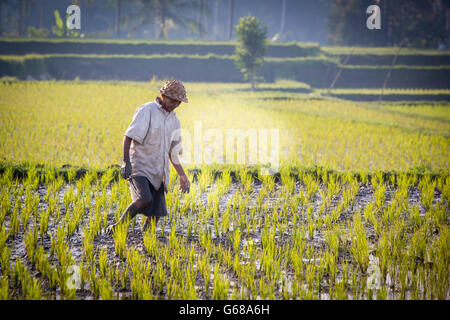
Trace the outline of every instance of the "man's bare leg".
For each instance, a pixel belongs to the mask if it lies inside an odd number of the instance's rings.
[[[115,228],[126,220],[130,220],[134,218],[141,209],[142,209],[149,204],[149,201],[141,200],[136,200],[129,205],[124,212],[117,222],[107,227],[106,232],[107,234],[111,234]]]
[[[145,233],[145,232],[152,224],[153,222],[155,225],[155,230],[159,219],[160,218],[156,216],[152,216],[150,217],[146,217],[144,221],[144,223],[142,227],[142,232]]]

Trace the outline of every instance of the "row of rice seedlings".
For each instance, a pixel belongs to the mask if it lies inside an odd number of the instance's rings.
[[[38,279],[32,277],[27,269],[24,265],[21,260],[16,260],[14,268],[11,272],[14,274],[12,275],[14,286],[16,287],[20,285],[21,293],[22,298],[26,300],[41,300],[42,292],[40,284]]]
[[[261,246],[262,250],[259,254],[263,255],[267,260],[272,261],[277,268],[283,270],[288,266],[288,260],[290,259],[298,274],[304,274],[304,271],[297,266],[304,264],[299,259],[291,258],[295,255],[289,253],[292,249],[288,246],[279,249],[275,249],[277,241],[271,241],[266,239],[268,235],[273,239],[277,239],[276,235],[283,234],[283,228],[287,227],[295,207],[295,202],[290,204],[286,198],[283,198],[275,204],[272,214],[271,219],[262,219],[263,215],[267,214],[268,209],[258,210],[243,210],[249,207],[246,199],[243,193],[228,203],[230,220],[233,220],[233,230],[231,237],[230,245],[233,249],[234,255],[234,269],[237,275],[239,283],[246,289],[240,291],[241,296],[251,297],[262,296],[274,297],[269,293],[274,292],[273,288],[277,287],[276,281],[284,281],[281,272],[272,272],[269,265],[260,264],[258,269],[255,263],[242,264],[246,260],[240,259],[241,245],[242,241],[250,235],[248,229],[250,224],[249,221],[259,221],[259,226],[256,230],[263,228],[261,234],[262,242]],[[230,268],[231,264],[232,256],[230,248],[226,249],[221,247],[216,248],[212,243],[210,229],[207,224],[209,220],[217,221],[226,215],[226,211],[219,214],[216,204],[216,194],[213,187],[214,198],[212,195],[208,201],[209,209],[214,210],[213,214],[208,210],[202,209],[198,210],[198,219],[194,221],[197,226],[197,232],[202,249],[204,253],[200,255],[201,263],[200,272],[203,276],[205,292],[209,296],[214,296],[216,285],[214,281],[211,284],[211,267],[213,264],[215,270],[221,270],[221,265],[225,268]],[[152,254],[161,258],[156,268],[161,271],[155,274],[153,282],[158,283],[158,288],[165,287],[167,289],[166,294],[173,297],[186,295],[185,291],[191,291],[191,295],[196,292],[195,288],[184,286],[180,271],[183,267],[175,262],[177,255],[168,253],[177,253],[181,255],[181,247],[176,245],[178,239],[184,239],[184,237],[176,237],[175,230],[182,216],[174,216],[169,234],[169,240],[170,246],[164,250],[160,244],[146,245],[150,248],[155,248],[149,250]],[[333,283],[337,277],[336,271],[333,265],[333,260],[335,265],[336,250],[339,251],[339,246],[333,245],[333,240],[327,240],[330,244],[330,248],[335,248],[328,252],[322,255],[319,253],[313,258],[321,261],[318,266],[311,267],[308,274],[305,269],[305,279],[314,279],[312,289],[312,291],[297,290],[298,294],[302,296],[308,296],[311,298],[320,298],[321,281],[326,273],[329,283]],[[359,226],[363,223],[358,222],[358,212],[354,218],[354,222],[352,230],[356,240],[355,244],[351,243],[351,248],[354,248],[353,255],[356,257],[357,249],[364,246],[358,244],[358,235],[362,234],[362,229],[354,226]],[[322,219],[314,218],[312,214],[312,207],[308,206],[310,211],[306,210],[306,218],[314,227],[318,232],[328,225]],[[362,296],[366,291],[365,276],[354,276],[354,284],[355,296]],[[94,291],[97,292],[97,296],[103,296],[100,292],[102,285],[106,288],[103,294],[106,297],[110,297],[107,284],[103,280],[98,282],[98,285],[92,285]],[[399,274],[395,277],[400,283],[400,288],[406,288],[406,284],[404,272],[394,271],[393,274]],[[382,214],[371,214],[364,212],[367,221],[380,221]],[[85,232],[85,241],[88,247],[94,235],[89,227]],[[251,246],[243,246],[243,251],[251,257],[255,256],[255,247]],[[185,266],[185,273],[193,277],[195,268],[188,262]],[[103,279],[110,271],[105,271],[104,262],[102,262],[99,268]],[[395,223],[399,224],[401,220],[399,215],[395,215],[394,219],[388,220],[389,224]],[[220,262],[211,264],[211,258],[216,255],[213,253],[217,251],[217,256],[221,258]],[[399,201],[392,207],[399,208],[403,202],[403,198],[399,196]],[[262,271],[264,276],[259,278],[254,276],[257,270]],[[342,296],[345,286],[341,284],[339,296]],[[167,271],[170,275],[169,281],[165,281],[167,277],[163,277]],[[429,213],[430,217],[437,215],[442,215],[442,209],[439,214]],[[135,289],[136,292],[142,292],[149,292],[143,289]],[[437,285],[433,285],[434,292],[438,292]],[[100,253],[101,258],[100,261],[104,261],[104,254]],[[237,291],[233,290],[233,296],[237,297]],[[380,223],[382,227],[387,227],[388,224]],[[291,231],[297,230],[295,223]],[[156,238],[152,238],[153,243],[157,243]],[[390,259],[398,262],[400,258]],[[438,222],[443,220],[436,219],[432,221]],[[391,266],[390,271],[397,269]],[[221,286],[217,281],[217,289]],[[287,291],[283,291],[283,295],[288,294]],[[402,252],[398,256],[403,257]],[[212,284],[213,290],[209,290]],[[297,198],[300,203],[301,197]],[[431,286],[429,280],[427,285]],[[294,209],[289,212],[289,208]],[[194,251],[190,251],[192,256]],[[306,255],[311,257],[311,253]],[[126,278],[122,274],[122,279]],[[175,193],[176,197],[180,195]],[[265,220],[264,224],[260,223]],[[266,225],[267,229],[263,230]],[[160,281],[156,281],[159,277]],[[285,258],[286,255],[290,258]]]

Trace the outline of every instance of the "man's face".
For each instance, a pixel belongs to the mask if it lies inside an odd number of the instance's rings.
[[[176,108],[181,104],[181,101],[176,100],[171,98],[164,95],[162,95],[162,100],[164,104],[164,105],[168,110],[172,111]]]

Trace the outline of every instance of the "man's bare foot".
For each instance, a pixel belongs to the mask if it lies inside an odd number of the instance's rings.
[[[106,228],[105,233],[108,235],[112,235],[117,225],[118,224],[112,224],[110,225]]]
[[[146,217],[143,224],[141,228],[142,233],[145,233],[148,229],[150,226],[149,218],[147,217]]]

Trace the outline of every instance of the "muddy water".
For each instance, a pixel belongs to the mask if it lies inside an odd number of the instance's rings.
[[[80,226],[67,240],[70,247],[73,261],[78,264],[83,259],[83,250],[84,228],[89,225],[90,213],[87,208]],[[24,233],[21,226],[20,232],[13,238],[9,238],[6,243],[11,252],[11,266],[20,258],[34,275],[37,271],[32,268],[27,256],[23,239]],[[108,255],[108,263],[115,268],[124,262],[115,255],[113,236],[101,234],[94,238],[94,250],[97,255],[101,249],[106,248]],[[368,203],[374,202],[374,191],[372,186],[360,184],[355,200],[345,218],[350,218],[355,212],[364,210]],[[130,226],[127,238],[126,245],[135,249],[144,255],[147,253],[143,243],[143,234],[140,228],[142,221],[142,215],[137,215],[134,230]],[[240,185],[234,182],[230,188],[221,198],[219,202],[219,211],[223,212],[236,193],[240,191]],[[50,216],[48,231],[41,241],[39,236],[39,245],[43,247],[46,252],[50,252],[51,242],[49,234],[55,235],[58,225]],[[274,192],[266,197],[264,201],[270,209],[284,194],[284,187],[276,182]],[[170,223],[167,216],[158,226],[157,232],[159,241],[167,244],[167,236],[171,228]],[[260,184],[254,182],[246,211],[257,204],[258,195],[262,187]],[[39,197],[38,211],[47,210],[47,205],[44,198],[47,193],[46,185],[40,185],[36,193]],[[64,206],[64,194],[68,192],[70,187],[76,192],[75,186],[64,185],[58,193],[59,204],[61,208],[61,219],[67,210]],[[409,206],[420,204],[420,191],[415,187],[409,187],[408,202]],[[326,245],[321,233],[316,231],[313,237],[307,241],[316,248],[322,248]],[[260,229],[258,233],[248,235],[242,242],[242,247],[251,242],[258,246],[261,241]],[[77,290],[76,297],[80,299],[93,299],[94,297],[87,282],[84,290]],[[313,207],[313,215],[317,215],[322,202],[320,194],[318,190],[311,200]],[[59,291],[51,292],[47,283],[44,279],[41,284],[47,298],[54,299],[59,297]],[[277,242],[280,246],[290,241],[290,236],[288,231],[281,235],[277,234]],[[212,191],[214,185],[207,188],[199,197],[201,205],[206,206],[208,194]],[[396,190],[388,187],[386,191],[385,206],[390,204]],[[177,235],[187,235],[187,226],[181,222],[177,227]],[[115,203],[108,213],[108,224],[114,223],[114,213],[117,207]],[[130,291],[118,291],[116,298],[125,299],[132,297]],[[331,207],[336,206],[342,199],[342,192],[331,200]],[[374,232],[371,226],[366,228],[367,234],[373,245]],[[305,188],[297,181],[294,193],[302,192]],[[435,189],[434,202],[440,201],[441,195],[439,191]],[[213,231],[213,240],[216,244],[223,243],[223,239],[215,236]],[[188,242],[198,243],[198,236],[189,236]],[[56,257],[48,255],[51,264],[58,264]],[[212,219],[208,223],[209,229],[214,230],[214,225]],[[233,279],[233,275],[229,274],[231,284],[239,281]],[[9,230],[9,220],[7,216],[4,224]],[[328,293],[323,293],[321,299],[329,299]],[[298,211],[304,216],[304,209],[300,205]],[[29,222],[31,228],[35,227],[31,218]],[[91,207],[95,206],[95,200],[91,199]],[[423,208],[419,206],[421,215],[425,212]],[[311,263],[310,259],[304,259],[304,263]],[[246,258],[244,252],[242,261],[245,263]],[[161,236],[162,227],[166,236]],[[258,267],[260,263],[258,259],[255,263]],[[199,298],[205,298],[204,294],[200,294]],[[391,293],[391,298],[395,298],[394,293]],[[191,219],[195,213],[190,213]],[[197,284],[201,287],[201,281]],[[108,189],[108,193],[112,192]]]

